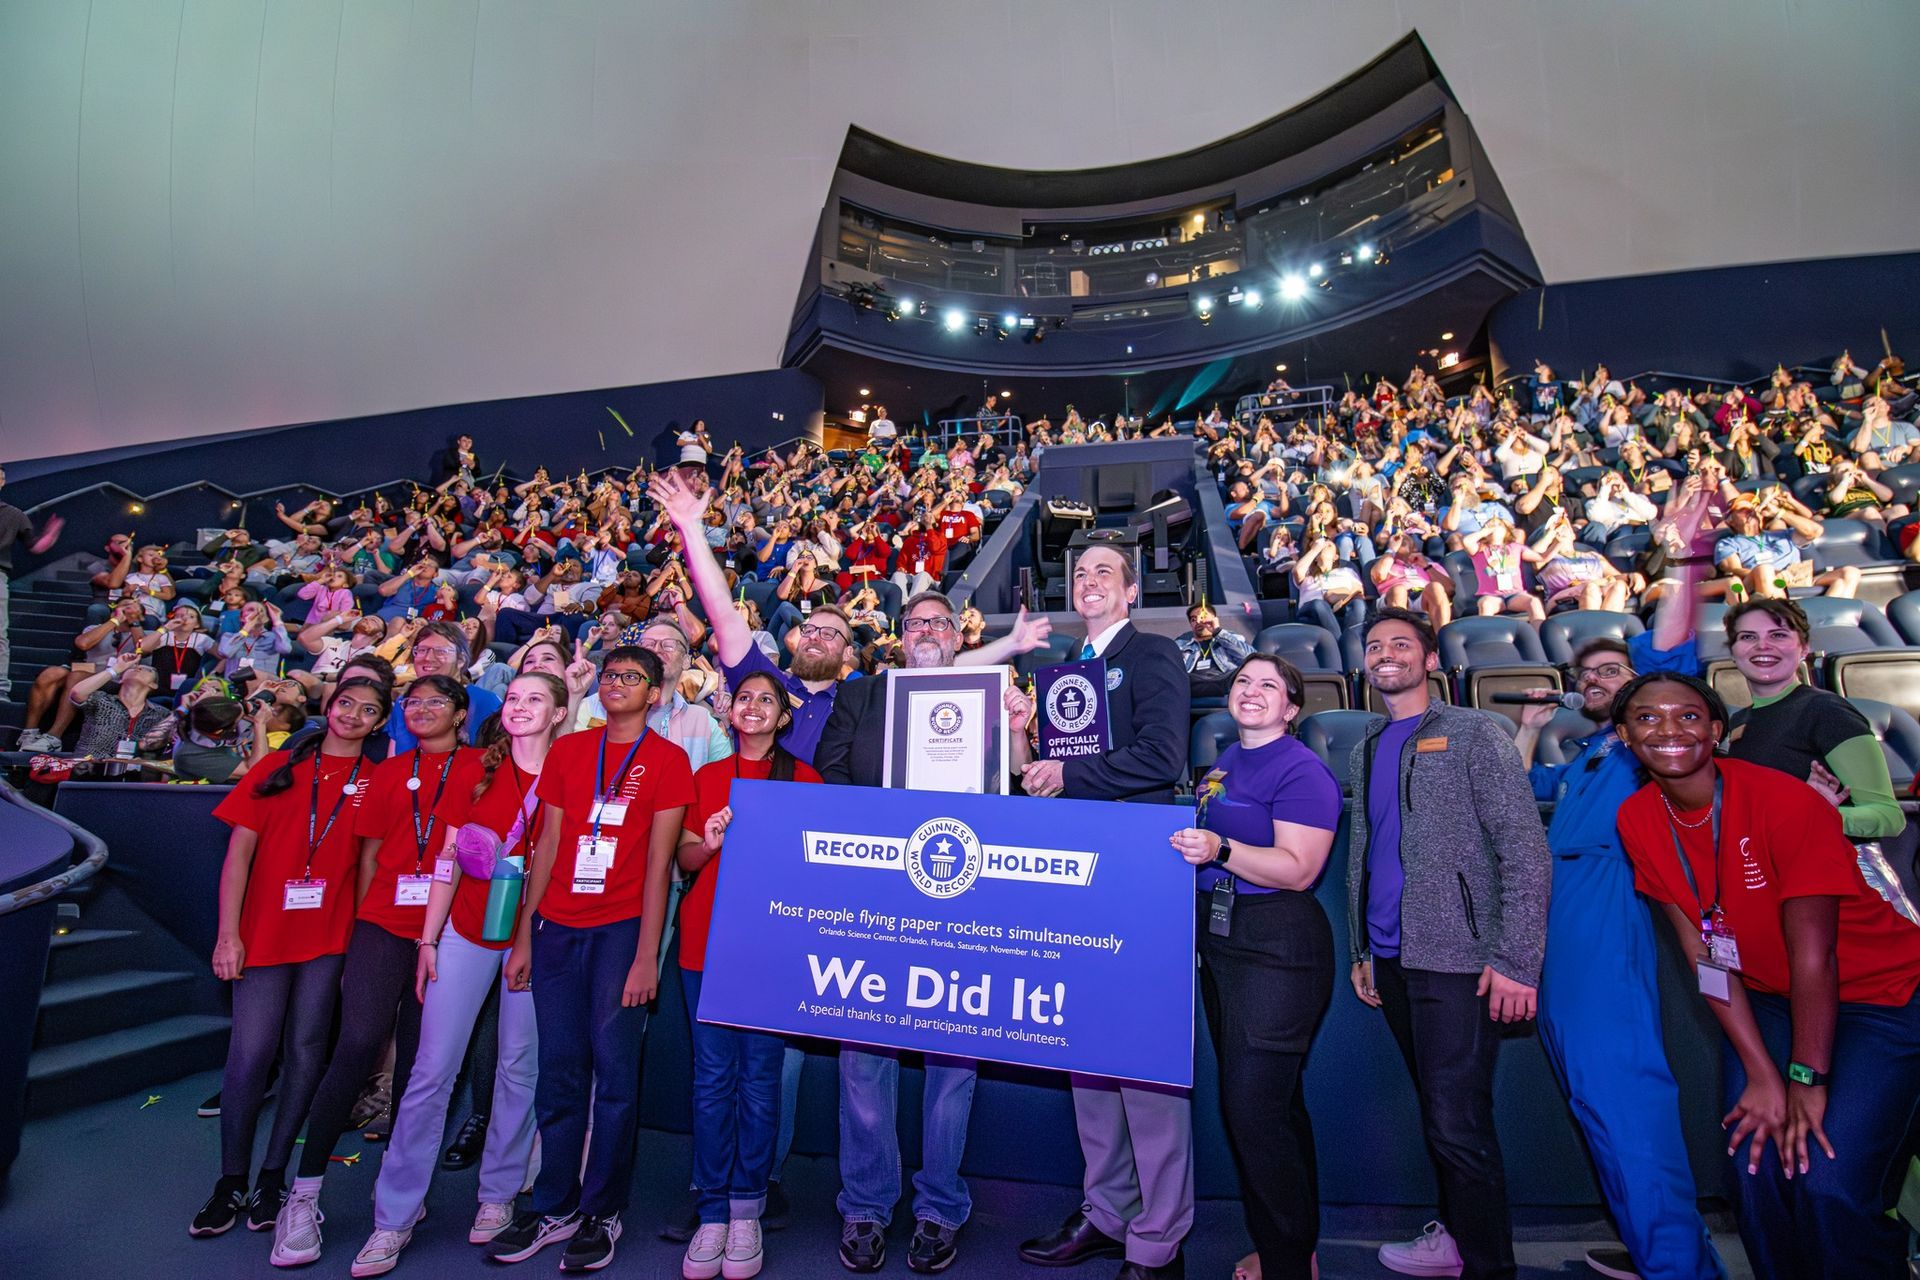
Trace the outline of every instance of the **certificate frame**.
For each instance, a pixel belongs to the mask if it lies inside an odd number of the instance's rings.
[[[1002,666],[961,668],[893,669],[878,678],[886,680],[882,783],[887,788],[1002,795],[1010,791],[1010,749],[1004,699],[1009,683],[1008,669]]]

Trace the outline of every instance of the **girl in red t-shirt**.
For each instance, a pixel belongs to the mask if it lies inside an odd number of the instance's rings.
[[[285,1195],[285,1168],[321,1076],[356,898],[358,843],[352,831],[374,772],[363,756],[364,740],[383,725],[391,706],[389,688],[373,679],[351,678],[339,683],[326,709],[326,731],[267,757],[213,811],[232,828],[220,882],[217,938],[211,962],[215,976],[233,983],[230,1045],[222,1086],[222,1172],[216,1187],[189,1227],[196,1238],[223,1234],[246,1212],[255,1231],[272,1225]],[[285,1043],[279,1106],[253,1196],[247,1193],[254,1135],[275,1053]]]
[[[488,992],[499,985],[498,1067],[492,1099],[476,1099],[475,1110],[489,1116],[479,1178],[479,1210],[468,1236],[471,1243],[487,1243],[512,1221],[515,1198],[524,1183],[533,1145],[537,1042],[532,992],[508,988],[501,976],[512,938],[489,937],[485,925],[491,882],[466,875],[454,855],[456,835],[463,826],[481,826],[500,839],[499,855],[527,858],[542,828],[546,812],[534,793],[550,748],[567,723],[568,689],[557,676],[535,671],[517,676],[506,688],[497,730],[489,737],[477,776],[449,792],[436,809],[439,837],[412,980],[421,1008],[419,1046],[409,1089],[395,1100],[391,1138],[374,1192],[374,1231],[354,1263],[364,1275],[380,1264],[391,1265],[409,1241],[439,1160],[439,1144],[455,1082]]]
[[[1903,1276],[1905,1231],[1887,1214],[1887,1193],[1920,1093],[1920,930],[1867,885],[1837,813],[1838,799],[1769,768],[1713,755],[1728,718],[1720,699],[1698,679],[1659,672],[1635,678],[1616,697],[1613,721],[1653,780],[1621,806],[1618,825],[1641,891],[1662,906],[1727,1037],[1728,1152],[1740,1163],[1738,1208],[1742,1240],[1758,1274],[1773,1276]]]
[[[426,913],[435,855],[443,843],[436,809],[449,791],[471,790],[481,773],[481,751],[458,744],[469,707],[465,689],[452,676],[428,675],[415,680],[398,705],[420,746],[373,767],[366,802],[358,808],[354,829],[360,840],[359,908],[345,955],[339,1038],[310,1110],[297,1178],[276,1222],[271,1260],[275,1266],[299,1266],[318,1260],[322,1247],[318,1199],[331,1156],[366,1080],[374,1073],[389,1043],[395,1045],[389,1113],[397,1109],[406,1091],[420,1034],[421,1009],[414,992],[415,955]],[[371,1141],[385,1137],[390,1123],[376,1118],[365,1135]]]
[[[730,787],[735,778],[818,783],[821,776],[775,742],[794,719],[790,696],[773,673],[757,672],[743,678],[734,691],[729,717],[739,747],[735,755],[707,764],[695,774],[695,802],[688,810],[676,858],[682,871],[697,876],[680,909],[680,967],[686,1005],[693,1023],[694,1180],[700,1225],[688,1247],[682,1268],[685,1276],[720,1276],[723,1263],[744,1275],[743,1264],[758,1264],[762,1250],[760,1220],[771,1173],[780,1115],[779,1098],[784,1042],[777,1036],[699,1022],[697,1010],[724,835],[731,820]]]

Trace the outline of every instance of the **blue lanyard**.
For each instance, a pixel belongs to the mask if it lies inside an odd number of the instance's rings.
[[[1723,778],[1716,773],[1714,795],[1710,813],[1711,846],[1714,864],[1714,893],[1710,905],[1701,894],[1697,879],[1683,848],[1679,834],[1670,814],[1670,831],[1681,869],[1699,908],[1699,917],[1704,931],[1711,931],[1713,918],[1721,911],[1720,897],[1721,879],[1719,868],[1720,846],[1720,822],[1723,794]]]
[[[601,813],[606,802],[616,796],[627,775],[628,770],[639,747],[647,735],[648,730],[643,720],[641,732],[632,744],[614,776],[615,780],[611,787],[605,783],[604,767],[608,734],[604,729],[599,743],[596,767],[595,795],[598,802],[592,822],[592,836],[596,844],[600,838],[601,824]]]

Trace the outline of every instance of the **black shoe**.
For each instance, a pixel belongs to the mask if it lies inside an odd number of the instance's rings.
[[[195,1216],[189,1228],[189,1235],[197,1238],[217,1236],[231,1230],[248,1206],[246,1179],[242,1177],[222,1177],[217,1183],[212,1194]]]
[[[884,1265],[886,1246],[883,1229],[878,1223],[847,1221],[843,1225],[843,1231],[839,1254],[843,1266],[850,1271],[863,1273],[878,1271]]]
[[[921,1273],[937,1273],[951,1265],[957,1257],[956,1237],[957,1233],[954,1229],[926,1219],[917,1221],[906,1262],[910,1270]]]
[[[1093,1258],[1123,1258],[1125,1250],[1123,1242],[1108,1235],[1094,1226],[1082,1210],[1076,1210],[1057,1230],[1045,1236],[1027,1241],[1019,1247],[1019,1256],[1029,1264],[1041,1266],[1073,1266]]]
[[[697,1232],[699,1225],[699,1217],[697,1208],[698,1192],[689,1192],[683,1209],[658,1228],[656,1233],[659,1238],[670,1243],[684,1244],[690,1241]]]
[[[201,1118],[218,1118],[221,1114],[221,1093],[217,1091],[200,1104],[195,1114]]]
[[[1116,1280],[1184,1280],[1185,1273],[1183,1255],[1176,1254],[1173,1260],[1167,1264],[1155,1267],[1130,1261],[1125,1263],[1116,1276]]]
[[[615,1244],[622,1233],[618,1213],[604,1216],[585,1216],[568,1243],[559,1268],[564,1272],[583,1272],[597,1270],[607,1266],[614,1258]]]
[[[790,1215],[790,1202],[779,1181],[769,1182],[762,1214],[760,1220],[763,1231],[776,1231],[788,1226]]]
[[[441,1167],[450,1170],[463,1170],[476,1164],[479,1160],[483,1150],[488,1126],[488,1116],[476,1113],[468,1117],[442,1157]]]
[[[255,1186],[249,1209],[248,1229],[258,1232],[269,1231],[273,1229],[279,1213],[288,1196],[283,1171],[262,1170]]]
[[[545,1246],[572,1238],[582,1225],[582,1217],[578,1212],[564,1217],[548,1217],[535,1212],[517,1211],[512,1222],[487,1244],[487,1256],[498,1263],[516,1263],[531,1257]]]

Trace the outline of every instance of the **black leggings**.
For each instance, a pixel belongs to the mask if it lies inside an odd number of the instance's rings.
[[[1332,934],[1325,913],[1310,893],[1236,893],[1228,937],[1215,936],[1209,929],[1210,894],[1199,896],[1198,933],[1203,1001],[1219,1067],[1220,1101],[1231,1153],[1241,1182],[1243,1213],[1265,1276],[1272,1280],[1306,1280],[1312,1273],[1320,1215],[1315,1147],[1302,1076],[1312,1037],[1331,1000],[1334,970]]]
[[[282,1057],[281,1094],[262,1170],[284,1172],[321,1077],[345,957],[335,954],[297,963],[247,968],[232,985],[232,1027],[221,1093],[222,1176],[246,1178],[250,1171],[257,1123],[277,1051]]]
[[[346,954],[343,974],[340,1037],[311,1104],[299,1170],[300,1177],[323,1177],[338,1140],[348,1126],[351,1112],[367,1081],[379,1065],[389,1040],[395,1041],[392,1093],[394,1111],[398,1109],[419,1044],[421,1005],[415,996],[416,950],[414,943],[366,920],[356,920]]]

